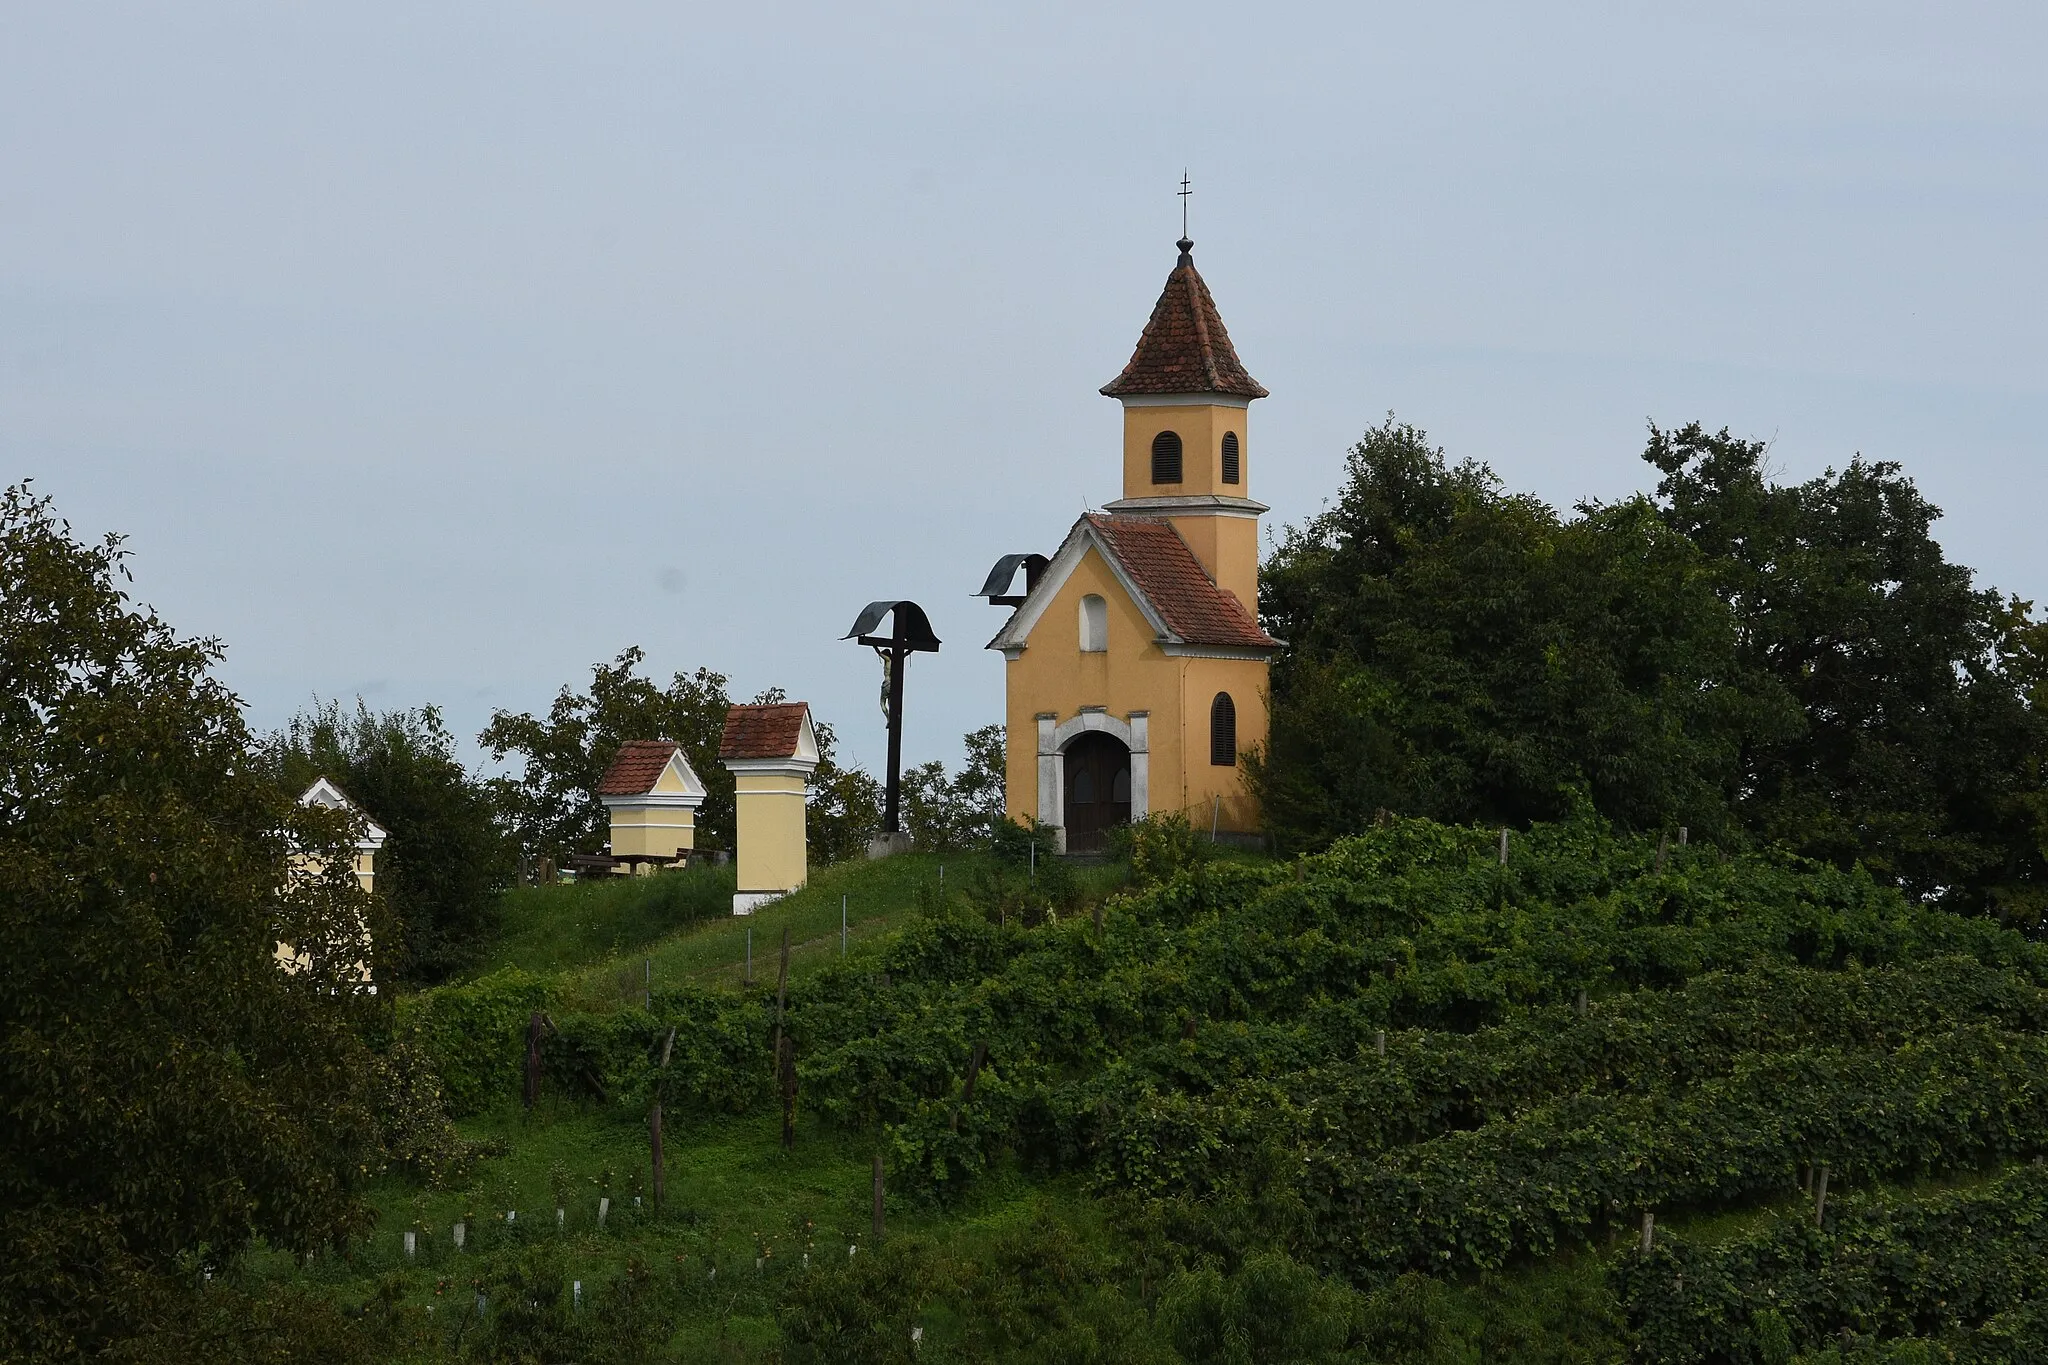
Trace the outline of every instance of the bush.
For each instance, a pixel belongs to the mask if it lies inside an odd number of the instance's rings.
[[[518,1093],[523,1083],[525,1036],[532,1012],[550,1010],[559,998],[555,983],[516,968],[509,968],[464,985],[439,987],[399,1003],[401,1027],[409,1029],[430,1058],[446,1092],[450,1112],[458,1116],[476,1113],[497,1099]]]

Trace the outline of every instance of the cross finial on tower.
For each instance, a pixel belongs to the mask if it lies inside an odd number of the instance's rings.
[[[1178,196],[1182,198],[1183,216],[1183,229],[1182,238],[1177,244],[1183,254],[1189,253],[1193,244],[1188,235],[1189,221],[1189,199],[1192,193],[1191,183],[1185,166]]]

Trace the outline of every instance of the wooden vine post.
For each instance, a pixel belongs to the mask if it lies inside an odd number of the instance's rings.
[[[772,1056],[774,1064],[779,1071],[785,1016],[787,979],[790,954],[790,929],[786,926],[782,930],[780,960],[776,1001],[774,1041]]]
[[[1814,1216],[1816,1228],[1824,1226],[1824,1220],[1830,1175],[1829,1163],[1821,1163],[1818,1168],[1818,1173],[1815,1197]]]
[[[785,1035],[786,994],[790,955],[790,930],[786,924],[782,930],[776,1004],[773,1057],[777,1086],[782,1099],[783,1119],[782,1144],[785,1150],[793,1148],[796,1081],[793,1040]]]
[[[961,1111],[972,1099],[978,1076],[987,1055],[987,1043],[977,1042],[972,1053],[961,1096],[950,1117],[950,1127],[952,1131],[958,1132]]]
[[[873,1156],[872,1171],[872,1233],[874,1242],[879,1246],[884,1232],[885,1188],[884,1179],[884,1157],[878,1152]]]
[[[650,1136],[653,1204],[657,1213],[663,1207],[665,1194],[665,1166],[662,1125],[662,1097],[677,1027],[671,1025],[662,1047],[650,1116]]]
[[[1647,1210],[1642,1213],[1640,1239],[1640,1250],[1643,1255],[1650,1255],[1654,1248],[1654,1238],[1655,1222],[1654,1213]]]
[[[525,1109],[529,1111],[536,1105],[539,1094],[541,1071],[540,1047],[544,1026],[542,1012],[534,1011],[530,1016],[527,1038],[523,1100]]]
[[[797,1093],[797,1078],[794,1040],[785,1035],[778,1042],[778,1077],[783,1113],[782,1144],[785,1150],[793,1149],[795,1108]]]

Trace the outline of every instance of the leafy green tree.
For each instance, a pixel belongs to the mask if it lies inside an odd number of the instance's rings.
[[[375,714],[359,698],[353,713],[333,701],[316,704],[266,741],[263,750],[288,793],[296,795],[322,775],[337,783],[389,836],[377,857],[376,891],[388,901],[402,938],[387,954],[404,978],[425,983],[437,982],[476,960],[496,932],[496,894],[513,878],[515,850],[500,826],[492,790],[462,766],[436,707]]]
[[[1727,614],[1695,549],[1642,499],[1585,507],[1569,522],[1533,497],[1505,493],[1493,472],[1473,462],[1450,464],[1421,431],[1389,419],[1352,449],[1346,483],[1334,507],[1285,536],[1262,575],[1262,613],[1292,648],[1275,666],[1271,739],[1249,768],[1272,829],[1288,847],[1316,846],[1367,826],[1381,810],[1446,820],[1517,824],[1564,817],[1586,798],[1611,818],[1637,828],[1683,823],[1711,832],[1729,825],[1725,777],[1733,768],[1740,717],[1711,682],[1726,672],[1733,651]]]
[[[1261,611],[1292,648],[1274,667],[1270,739],[1248,768],[1274,832],[1286,847],[1317,847],[1390,813],[1514,825],[1565,817],[1584,803],[1627,829],[1687,827],[1711,839],[1778,844],[1843,866],[1860,860],[1913,894],[2039,922],[2048,906],[2047,714],[2042,704],[2042,635],[2028,605],[1977,587],[1931,535],[1938,514],[1895,465],[1860,462],[1796,486],[1770,481],[1761,444],[1694,426],[1651,433],[1646,457],[1663,475],[1655,497],[1580,506],[1566,518],[1529,496],[1509,494],[1483,465],[1449,463],[1419,430],[1389,420],[1355,446],[1337,504],[1284,537],[1263,574]]]
[[[1758,711],[1790,716],[1793,723],[1746,731],[1729,792],[1757,836],[1839,863],[1861,860],[1912,892],[2040,914],[2044,881],[2038,815],[2048,722],[2025,661],[2034,633],[2026,606],[1974,585],[1970,569],[1949,561],[1931,531],[1939,513],[1893,463],[1856,461],[1799,485],[1778,485],[1767,477],[1765,445],[1692,424],[1675,431],[1652,430],[1645,458],[1662,473],[1658,491],[1663,520],[1697,546],[1735,623],[1735,657],[1723,683],[1752,698]]]
[[[0,494],[0,935],[8,954],[0,982],[0,1335],[0,1358],[57,1360],[116,1354],[187,1305],[201,1269],[222,1267],[258,1238],[300,1254],[347,1238],[367,1221],[358,1186],[378,1164],[370,1060],[357,1034],[376,1001],[352,988],[366,928],[382,943],[373,903],[357,889],[342,852],[353,840],[347,820],[299,807],[255,760],[238,701],[209,671],[221,655],[214,641],[184,639],[118,586],[128,573],[119,537],[85,544],[23,485]],[[288,973],[273,958],[281,939],[309,953],[308,968]]]
[[[912,767],[903,774],[902,792],[905,824],[917,848],[937,850],[968,848],[988,843],[995,825],[1005,817],[1004,734],[1002,725],[987,725],[962,736],[967,759],[957,776],[949,775],[943,763],[935,760]]]
[[[539,857],[594,851],[608,839],[609,822],[595,789],[623,742],[634,739],[667,739],[679,744],[708,791],[697,817],[698,847],[730,848],[733,836],[733,780],[717,761],[719,741],[730,702],[725,676],[700,667],[694,674],[675,673],[665,688],[637,672],[645,653],[638,646],[626,648],[611,663],[595,665],[587,692],[562,687],[545,716],[497,711],[478,739],[497,761],[516,753],[524,761],[521,777],[503,780],[502,792],[522,850]]]

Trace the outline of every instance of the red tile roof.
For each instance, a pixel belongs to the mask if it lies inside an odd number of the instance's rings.
[[[1113,397],[1159,394],[1218,393],[1253,399],[1268,396],[1268,392],[1247,373],[1237,357],[1210,291],[1193,265],[1190,241],[1182,238],[1180,256],[1123,373],[1099,391]]]
[[[1085,519],[1100,534],[1126,572],[1175,634],[1188,643],[1255,649],[1278,649],[1282,643],[1263,631],[1252,612],[1231,593],[1217,587],[1171,522],[1160,518],[1115,514],[1089,514]]]
[[[618,796],[647,794],[651,790],[679,746],[674,742],[659,740],[630,740],[623,743],[598,785],[597,794]]]
[[[733,705],[729,710],[721,740],[720,759],[788,758],[796,755],[807,709],[807,702]]]

